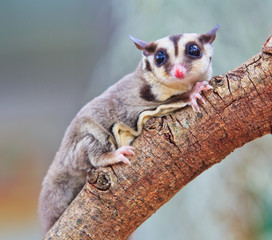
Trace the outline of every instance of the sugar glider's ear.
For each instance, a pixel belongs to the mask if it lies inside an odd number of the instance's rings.
[[[142,50],[144,55],[147,56],[151,55],[155,52],[156,46],[157,45],[153,43],[155,42],[148,43],[142,40],[134,38],[134,37],[130,35],[130,39],[134,42],[135,46],[140,50]]]
[[[220,24],[217,25],[217,26],[208,32],[204,34],[201,34],[199,39],[200,39],[201,42],[206,43],[210,43],[210,44],[214,41],[216,37],[216,33],[218,30],[220,26]]]
[[[147,47],[148,43],[142,40],[134,38],[134,37],[130,35],[130,39],[134,42],[135,46],[140,50],[143,50]]]

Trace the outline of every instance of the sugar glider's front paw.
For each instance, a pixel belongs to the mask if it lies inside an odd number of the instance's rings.
[[[131,146],[123,146],[119,148],[114,152],[114,156],[116,163],[121,162],[125,163],[126,164],[130,165],[130,162],[128,158],[127,157],[127,156],[131,156],[136,154],[134,152],[135,148]]]
[[[201,92],[204,90],[209,90],[214,88],[206,81],[202,81],[204,82],[197,82],[190,93],[189,100],[192,107],[195,112],[199,112],[200,111],[197,101],[198,98],[202,103],[206,104],[204,99],[201,95]]]

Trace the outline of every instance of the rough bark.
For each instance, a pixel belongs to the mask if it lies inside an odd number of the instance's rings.
[[[223,159],[235,149],[252,140],[272,132],[272,35],[264,44],[262,51],[235,69],[222,76],[217,76],[212,79],[211,84],[215,89],[204,93],[206,104],[201,104],[201,113],[195,113],[188,107],[166,117],[152,119],[146,124],[143,134],[134,141],[133,145],[136,149],[136,156],[131,159],[132,166],[119,165],[98,169],[94,177],[89,177],[86,185],[44,239],[125,239],[142,223],[164,204],[168,201],[184,186],[205,170]]]

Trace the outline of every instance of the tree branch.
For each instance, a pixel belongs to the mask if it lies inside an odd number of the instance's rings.
[[[141,136],[134,141],[133,145],[136,149],[136,156],[131,159],[132,166],[118,165],[97,169],[94,173],[89,175],[87,184],[46,236],[45,239],[125,239],[142,223],[164,204],[168,201],[184,186],[205,170],[223,159],[235,149],[252,140],[272,132],[272,35],[264,44],[262,51],[237,68],[222,76],[215,76],[210,83],[214,87],[213,91],[205,92],[206,105],[201,105],[201,112],[196,114],[188,107],[169,116],[153,118],[147,123]]]

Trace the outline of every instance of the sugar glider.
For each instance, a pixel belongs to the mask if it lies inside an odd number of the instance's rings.
[[[212,65],[211,61],[213,53],[212,43],[215,39],[219,24],[206,34],[187,33],[165,37],[156,41],[146,42],[130,36],[137,48],[142,51],[143,56],[135,71],[125,76],[100,95],[92,100],[83,107],[71,122],[66,131],[60,147],[43,181],[39,201],[39,213],[43,235],[49,230],[79,192],[85,183],[86,173],[88,169],[120,163],[130,164],[129,157],[134,154],[134,149],[130,144],[135,138],[141,134],[144,124],[150,117],[163,115],[189,104],[196,111],[200,110],[196,99],[204,101],[200,92],[211,88],[208,83],[212,74]]]

